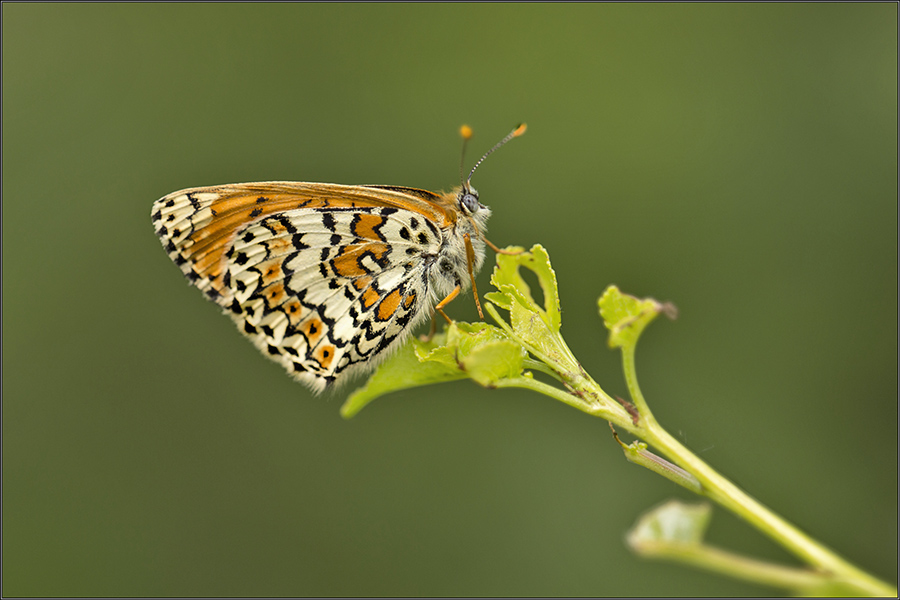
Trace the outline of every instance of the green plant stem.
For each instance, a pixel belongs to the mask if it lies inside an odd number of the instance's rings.
[[[702,487],[699,481],[692,475],[683,469],[660,457],[646,450],[646,442],[635,442],[629,445],[624,444],[619,438],[612,424],[610,424],[614,437],[623,449],[626,459],[633,463],[648,469],[695,493],[702,494]]]
[[[523,362],[523,368],[526,369],[541,372],[561,382],[563,381],[558,374],[544,363],[527,358]]]
[[[501,388],[515,387],[529,389],[553,398],[589,414],[609,420],[614,419],[618,421],[628,418],[627,412],[621,409],[621,414],[617,414],[606,407],[581,397],[577,394],[566,391],[529,377],[499,379],[494,386]]]
[[[826,584],[821,574],[803,569],[782,566],[738,555],[721,549],[706,545],[682,544],[660,544],[656,547],[652,544],[643,544],[641,555],[665,558],[754,583],[790,590],[821,590]]]
[[[638,387],[634,367],[634,345],[622,346],[626,380],[633,400],[641,416],[638,428],[633,433],[658,450],[673,462],[693,475],[699,480],[705,495],[745,520],[807,563],[838,578],[857,589],[863,595],[888,596],[897,596],[897,590],[848,562],[831,550],[773,512],[720,474],[671,436],[654,418]]]
[[[641,437],[674,462],[695,476],[700,481],[705,495],[742,518],[810,565],[836,576],[865,595],[896,596],[897,590],[848,562],[828,548],[776,514],[721,475],[680,443],[659,425],[651,415],[643,421],[645,432]]]

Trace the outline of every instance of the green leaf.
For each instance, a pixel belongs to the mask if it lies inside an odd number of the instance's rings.
[[[554,333],[558,333],[561,325],[560,302],[559,298],[557,278],[550,264],[548,252],[541,246],[536,245],[532,247],[529,257],[523,257],[523,265],[530,269],[536,274],[544,296],[544,309],[548,319],[547,324]]]
[[[707,503],[688,504],[675,500],[671,500],[643,514],[627,536],[627,542],[637,553],[642,554],[656,549],[660,546],[681,545],[696,545],[702,543],[711,515],[711,508]]]
[[[378,397],[391,392],[418,386],[466,378],[466,374],[459,369],[454,361],[444,361],[433,359],[425,361],[419,358],[419,354],[427,355],[440,348],[435,348],[436,344],[442,340],[445,335],[436,335],[432,341],[426,344],[415,338],[411,339],[399,348],[397,352],[380,364],[363,387],[358,389],[349,396],[341,408],[340,413],[345,418],[351,418],[370,402]]]
[[[636,344],[637,340],[645,327],[661,312],[673,319],[678,314],[673,304],[667,303],[661,303],[651,298],[641,299],[623,293],[614,285],[608,287],[598,301],[599,310],[605,326],[610,331],[609,346],[613,348]]]
[[[509,340],[508,336],[499,328],[483,322],[472,323],[460,322],[454,322],[448,326],[447,331],[446,346],[457,350],[458,354],[464,356],[469,354],[479,347],[492,342]]]
[[[517,254],[498,254],[496,258],[497,264],[492,273],[491,282],[500,291],[489,293],[484,297],[500,307],[510,311],[513,302],[517,302],[523,307],[540,315],[552,333],[558,333],[561,324],[559,296],[556,276],[550,264],[548,254],[542,246],[534,245],[530,251]],[[530,288],[518,271],[523,266],[536,274],[544,296],[544,306],[540,307],[531,294]],[[520,248],[507,248],[512,251],[521,250]]]
[[[484,298],[497,306],[506,310],[509,310],[511,305],[511,298],[504,293],[500,292],[489,292],[484,295]]]
[[[446,345],[433,350],[427,355],[420,355],[420,360],[437,361],[446,365],[451,363],[481,385],[491,387],[501,378],[518,376],[521,372],[525,354],[524,349],[512,340],[499,328],[483,323],[473,323],[455,322],[448,327],[446,341]]]
[[[513,332],[523,340],[527,342],[532,350],[537,352],[536,356],[540,356],[551,362],[548,366],[566,370],[577,370],[577,364],[566,350],[565,346],[558,333],[554,333],[540,314],[523,306],[516,302],[510,307],[510,322]]]
[[[401,347],[396,353],[379,366],[364,386],[353,393],[342,406],[341,415],[349,419],[374,399],[389,392],[440,382],[469,378],[484,386],[493,387],[499,379],[519,376],[526,352],[499,328],[483,323],[454,322],[447,327],[446,331],[426,343],[414,338]]]
[[[526,353],[520,345],[511,341],[495,341],[481,345],[461,360],[464,369],[474,381],[485,387],[494,387],[498,380],[520,376]]]
[[[556,275],[552,269],[547,252],[541,245],[534,245],[529,252],[520,252],[516,254],[496,254],[496,264],[490,281],[498,290],[485,295],[486,299],[496,306],[510,312],[510,322],[507,331],[539,360],[558,373],[578,372],[579,368],[560,335],[561,317]],[[530,287],[521,275],[521,267],[531,270],[536,276],[543,292],[544,306],[540,306],[532,295]],[[491,308],[490,313],[499,322],[500,317]],[[509,250],[521,250],[516,247]]]

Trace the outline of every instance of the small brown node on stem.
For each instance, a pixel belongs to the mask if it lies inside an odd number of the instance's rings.
[[[619,402],[626,410],[631,416],[634,425],[638,425],[639,419],[639,414],[635,406],[631,403],[625,400],[618,396],[615,396]]]

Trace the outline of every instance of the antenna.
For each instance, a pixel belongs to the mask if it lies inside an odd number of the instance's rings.
[[[483,155],[474,166],[465,182],[466,186],[470,182],[471,178],[478,167],[489,155],[509,141],[514,138],[522,135],[526,132],[527,126],[525,123],[520,123],[517,127]],[[463,126],[460,130],[466,142],[471,135],[472,131],[468,126]],[[466,135],[468,132],[468,138]]]
[[[463,144],[462,149],[459,169],[460,179],[460,184],[463,184],[463,169],[465,154],[467,146],[469,139],[471,139],[473,132],[470,126],[464,124],[460,128],[460,134],[463,139]]]

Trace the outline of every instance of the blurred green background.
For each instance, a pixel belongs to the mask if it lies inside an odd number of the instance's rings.
[[[610,393],[627,396],[617,355],[607,348],[595,301],[606,285],[676,303],[681,317],[652,325],[637,351],[642,387],[660,421],[693,450],[768,505],[878,577],[897,579],[897,4],[557,5],[52,5],[2,4],[3,130],[3,596],[504,595],[553,596],[759,595],[779,592],[636,557],[625,548],[622,537],[641,512],[673,496],[692,500],[691,494],[625,461],[604,423],[544,397],[456,382],[379,399],[349,422],[337,413],[351,387],[316,398],[253,348],[220,312],[185,281],[155,239],[149,218],[153,200],[183,187],[275,179],[403,185],[438,190],[456,185],[462,122],[475,128],[468,164],[522,120],[530,132],[487,160],[473,181],[494,213],[489,237],[499,245],[543,243],[560,278],[564,334],[581,362]],[[714,511],[711,541],[757,557],[797,564],[785,551],[721,510]],[[470,297],[449,307],[456,319],[477,317]]]

